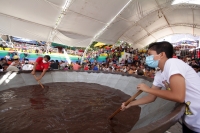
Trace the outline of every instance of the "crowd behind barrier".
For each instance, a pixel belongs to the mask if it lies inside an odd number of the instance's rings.
[[[49,69],[52,70],[82,70],[89,71],[87,70],[99,71],[118,72],[132,74],[140,75],[152,78],[154,78],[155,74],[158,70],[153,68],[148,67],[145,63],[145,59],[148,55],[146,50],[140,50],[131,48],[129,45],[123,45],[123,44],[118,47],[112,48],[100,48],[95,51],[89,51],[86,55],[86,56],[82,64],[80,60],[81,56],[75,61],[77,62],[68,63],[67,61],[51,60],[50,61],[50,65]],[[0,71],[19,71],[32,70],[34,62],[29,61],[28,55],[29,53],[28,52],[24,52],[24,58],[20,60],[20,54],[22,54],[17,49],[12,52],[1,59],[0,64]],[[177,52],[178,50],[174,53],[174,58],[178,58],[182,60],[186,63],[193,67],[196,72],[200,75],[200,60],[195,59],[193,55],[188,53],[184,56],[181,56],[181,52]],[[101,62],[98,62],[98,58],[103,55],[103,56],[106,56],[106,60]]]

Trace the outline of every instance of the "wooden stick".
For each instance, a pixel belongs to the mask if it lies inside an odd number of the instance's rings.
[[[132,101],[139,95],[143,92],[140,90],[129,99],[125,102],[125,106],[126,106]],[[121,107],[117,109],[108,119],[110,120],[117,114],[121,111]]]
[[[36,81],[38,82],[38,85],[39,83],[41,87],[44,88],[44,87],[40,81],[41,80]],[[36,75],[34,75],[35,79],[37,78]]]

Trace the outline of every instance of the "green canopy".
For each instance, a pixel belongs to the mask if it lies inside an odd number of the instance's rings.
[[[55,43],[51,43],[51,46],[56,47],[68,48],[69,46],[62,44]]]

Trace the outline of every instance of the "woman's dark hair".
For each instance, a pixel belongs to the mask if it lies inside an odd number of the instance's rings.
[[[166,41],[162,41],[164,42],[155,42],[150,44],[148,48],[149,50],[153,50],[157,52],[157,54],[160,54],[161,52],[165,52],[167,58],[172,58],[173,56],[173,48],[172,44]]]

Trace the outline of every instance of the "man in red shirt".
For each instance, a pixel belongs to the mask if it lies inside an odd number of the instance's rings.
[[[34,62],[33,71],[30,73],[33,75],[35,75],[35,71],[43,71],[39,77],[36,77],[36,80],[40,80],[45,74],[49,67],[49,63],[50,57],[49,55],[45,55],[44,57],[38,57],[35,63]]]

